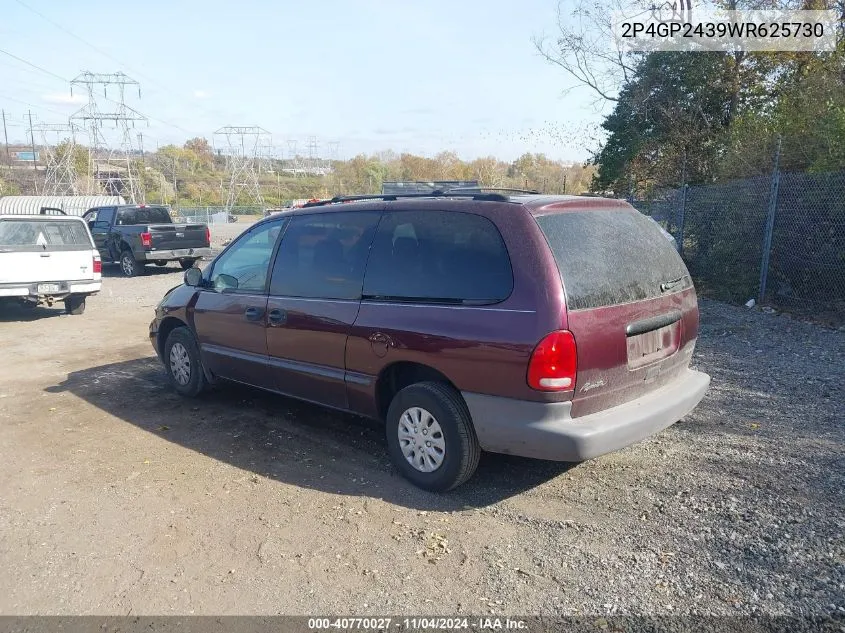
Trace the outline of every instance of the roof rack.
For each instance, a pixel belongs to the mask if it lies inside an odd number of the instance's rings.
[[[330,199],[306,203],[303,208],[329,205],[329,204],[371,200],[395,201],[401,198],[404,199],[442,197],[466,197],[474,200],[506,202],[510,201],[508,197],[499,193],[484,193],[484,188],[470,187],[472,188],[460,188],[443,191],[438,190],[424,193],[351,195],[345,196],[336,196]],[[509,191],[525,193],[537,193],[520,190],[501,189],[496,191]]]
[[[448,189],[445,193],[450,194],[465,192],[483,192],[487,191],[494,192],[505,192],[525,194],[540,195],[540,191],[516,188],[496,187],[472,186],[462,186]]]

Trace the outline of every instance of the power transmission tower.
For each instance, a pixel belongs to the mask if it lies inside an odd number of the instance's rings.
[[[295,176],[297,176],[299,171],[299,162],[297,150],[297,139],[287,139],[288,152],[288,156],[293,174]]]
[[[136,152],[135,137],[132,131],[136,122],[148,122],[146,117],[126,104],[125,99],[126,86],[137,87],[139,99],[141,95],[139,83],[121,72],[103,74],[86,71],[71,81],[71,94],[74,86],[84,86],[88,95],[88,103],[70,117],[71,121],[79,121],[89,132],[89,183],[94,183],[99,193],[124,196],[134,203],[144,203],[143,182],[134,162]],[[113,122],[115,132],[111,140],[107,140],[104,130],[107,122]],[[113,100],[108,97],[109,86],[116,86],[118,100]],[[103,87],[103,97],[95,93],[95,88]],[[101,107],[100,100],[109,102]]]
[[[78,126],[70,122],[66,124],[59,124],[39,123],[32,126],[30,130],[31,135],[36,132],[39,134],[44,155],[43,161],[46,166],[44,191],[44,195],[79,195],[78,176],[74,162],[77,148],[76,138],[80,131]]]
[[[242,194],[248,200],[254,204],[264,206],[264,201],[259,182],[259,164],[261,155],[260,150],[267,144],[271,134],[259,126],[226,126],[213,133],[220,138],[225,149],[226,163],[226,168],[229,175],[229,179],[225,205],[228,210],[235,206]]]
[[[274,149],[270,138],[268,137],[258,149],[258,169],[259,173],[273,173],[274,169],[273,165]]]
[[[318,154],[319,149],[316,136],[309,136],[307,148],[307,172],[314,173],[318,172],[318,163],[319,159]]]
[[[329,158],[333,161],[338,160],[340,141],[331,141],[328,143],[329,153]]]

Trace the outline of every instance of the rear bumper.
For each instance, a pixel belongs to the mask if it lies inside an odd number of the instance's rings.
[[[39,283],[29,283],[13,284],[15,283],[0,284],[0,297],[26,297],[33,299],[40,297],[45,297],[62,298],[71,294],[94,294],[100,291],[102,283],[101,281],[80,280],[82,281],[48,282],[54,284],[58,284],[59,289],[45,292],[39,292]]]
[[[143,251],[142,258],[147,261],[154,261],[173,260],[185,258],[193,258],[208,257],[212,255],[212,249],[209,247],[201,247],[199,248],[171,249],[167,250]]]
[[[470,411],[481,447],[488,451],[559,461],[584,461],[631,445],[670,426],[688,414],[702,400],[711,379],[707,374],[688,369],[680,378],[657,390],[633,401],[593,414],[574,418],[570,416],[571,402],[543,403],[512,399],[467,392],[462,393]]]

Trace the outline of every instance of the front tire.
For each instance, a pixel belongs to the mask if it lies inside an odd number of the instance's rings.
[[[84,313],[86,305],[86,297],[83,295],[71,295],[64,299],[65,311],[66,313],[72,315],[80,315]]]
[[[119,262],[121,271],[125,277],[134,277],[142,273],[143,265],[138,262],[131,251],[129,249],[122,251]]]
[[[437,492],[453,489],[468,480],[476,470],[481,451],[467,407],[460,394],[451,386],[435,382],[422,382],[408,386],[395,395],[388,409],[386,424],[386,434],[389,454],[394,464],[406,478],[422,489]]]
[[[193,267],[198,259],[194,258],[183,258],[179,260],[180,265],[183,270],[187,270]]]
[[[185,326],[176,328],[169,334],[164,347],[163,359],[169,380],[174,389],[181,395],[188,397],[196,397],[206,389],[207,383],[200,357],[198,346],[194,337],[190,330]]]

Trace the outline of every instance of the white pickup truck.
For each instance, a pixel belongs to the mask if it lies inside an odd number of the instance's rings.
[[[101,290],[102,268],[101,259],[87,225],[81,217],[48,215],[0,215],[0,301],[5,299],[21,301],[30,306],[45,304],[52,306],[54,302],[63,301],[67,313],[76,315],[84,313],[86,297]]]

